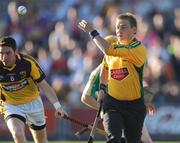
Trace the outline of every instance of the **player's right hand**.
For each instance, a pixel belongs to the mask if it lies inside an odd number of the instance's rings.
[[[62,118],[66,115],[68,115],[63,109],[62,107],[61,107],[57,109],[55,113],[55,115],[57,118],[60,117]]]
[[[104,100],[105,93],[104,90],[99,90],[99,94],[97,100],[99,103]]]
[[[84,20],[80,20],[82,21],[78,23],[78,27],[85,32],[92,32],[94,30],[92,26],[86,21]]]

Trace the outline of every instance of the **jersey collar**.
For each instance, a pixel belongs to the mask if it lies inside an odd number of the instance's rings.
[[[133,43],[131,42],[137,39],[134,37],[129,40],[125,40],[119,41],[118,39],[118,44],[123,45],[125,46],[131,44],[129,43]]]

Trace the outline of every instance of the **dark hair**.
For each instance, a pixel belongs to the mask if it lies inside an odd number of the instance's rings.
[[[125,13],[118,15],[117,19],[124,19],[129,21],[131,27],[137,27],[137,22],[135,17],[132,13],[126,12],[128,13]]]
[[[11,47],[15,52],[16,48],[16,41],[11,37],[1,37],[0,40],[0,46],[4,46]]]

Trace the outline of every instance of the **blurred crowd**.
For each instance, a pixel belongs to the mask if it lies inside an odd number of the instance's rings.
[[[18,50],[23,53],[29,54],[36,58],[45,72],[48,80],[57,93],[58,97],[64,104],[74,106],[81,106],[80,99],[81,94],[90,73],[102,60],[103,55],[98,49],[88,35],[78,29],[77,24],[81,19],[85,19],[93,24],[102,36],[111,35],[115,35],[115,19],[118,14],[124,12],[134,12],[137,16],[139,28],[138,29],[137,38],[145,44],[148,54],[148,58],[144,75],[145,76],[144,81],[155,95],[154,102],[158,104],[165,104],[169,103],[180,102],[180,5],[179,0],[96,0],[25,0],[14,1],[12,0],[0,0],[1,5],[0,12],[0,36],[10,35],[16,39]],[[24,4],[27,8],[27,14],[23,15],[19,15],[17,12],[17,7]]]

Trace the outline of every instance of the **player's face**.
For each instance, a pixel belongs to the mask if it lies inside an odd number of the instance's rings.
[[[16,58],[16,56],[14,50],[10,47],[0,46],[0,60],[3,64],[5,66],[10,67],[15,64]]]
[[[128,20],[124,19],[117,19],[116,24],[116,34],[117,36],[120,41],[123,40],[131,40],[131,38],[135,35],[136,31],[136,27],[131,27],[131,26]]]

